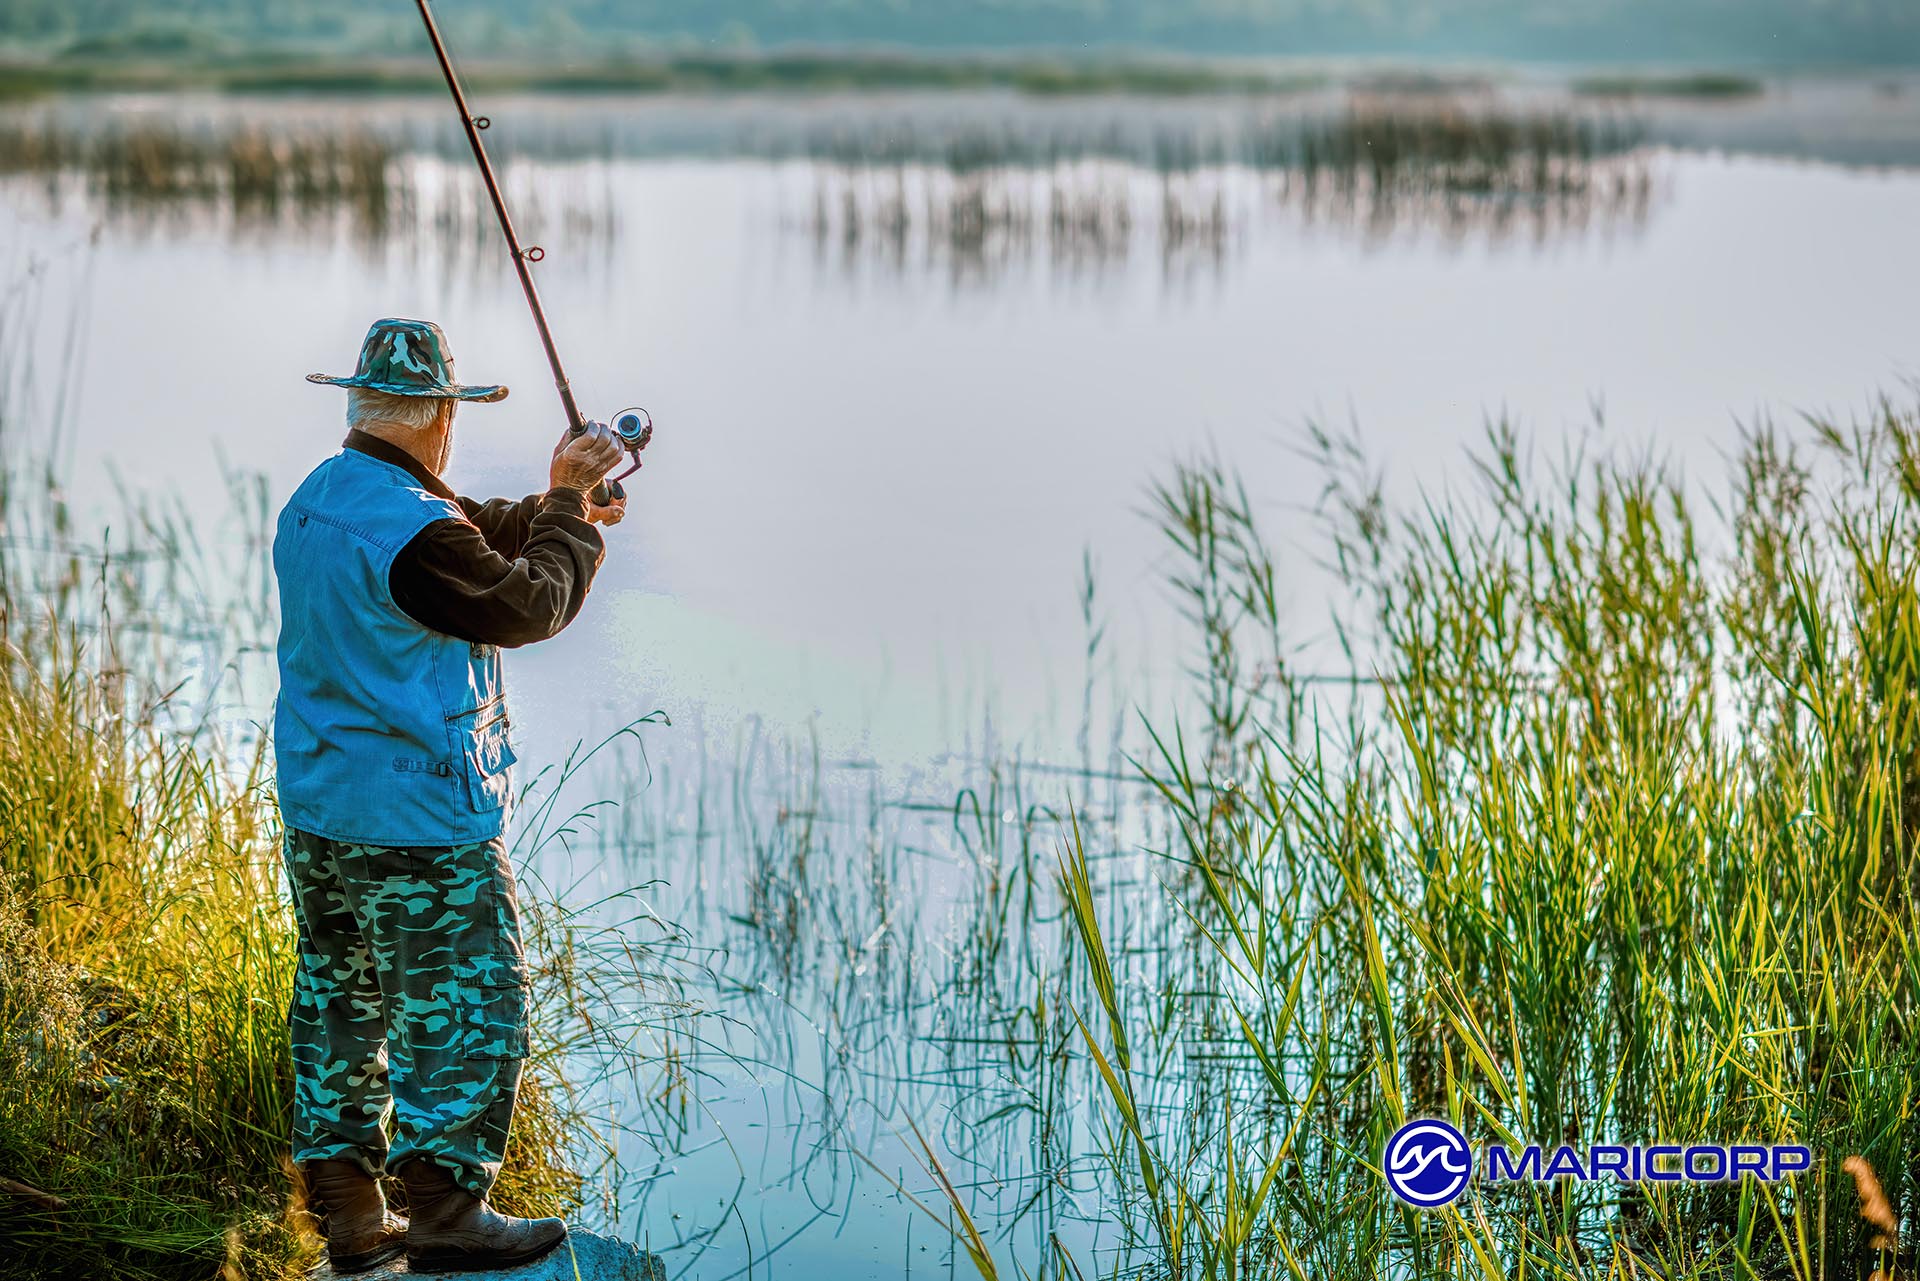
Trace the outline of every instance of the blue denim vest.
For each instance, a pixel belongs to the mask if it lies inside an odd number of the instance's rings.
[[[348,449],[322,463],[298,488],[280,514],[272,552],[280,593],[279,671],[281,683],[274,728],[279,803],[285,825],[333,839],[385,846],[447,845],[492,839],[505,829],[513,759],[498,649],[455,639],[422,626],[399,608],[389,590],[389,571],[396,556],[417,533],[436,521],[465,518],[458,505],[422,489],[403,469]]]

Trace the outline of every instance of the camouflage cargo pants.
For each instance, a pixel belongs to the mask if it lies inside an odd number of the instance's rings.
[[[447,1165],[466,1190],[484,1197],[498,1175],[528,1042],[526,975],[514,881],[502,841],[446,847],[382,847],[335,841],[289,828],[283,852],[299,928],[299,960],[290,1019],[295,1082],[294,1158],[297,1163],[333,1158],[353,1160],[375,1175],[416,1155]],[[392,1114],[391,1152],[384,1124]]]

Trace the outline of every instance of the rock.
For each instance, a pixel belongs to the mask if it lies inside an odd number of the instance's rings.
[[[570,1228],[567,1241],[543,1259],[511,1269],[431,1274],[442,1281],[575,1281],[576,1277],[581,1281],[667,1281],[667,1273],[660,1258],[622,1240]],[[410,1272],[403,1259],[372,1270],[351,1274],[351,1281],[393,1281],[427,1275]],[[315,1281],[334,1281],[336,1273],[324,1263],[312,1276]]]

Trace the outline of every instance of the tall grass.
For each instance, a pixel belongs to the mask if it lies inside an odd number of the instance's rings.
[[[1892,1230],[1917,1208],[1916,1044],[1915,827],[1920,808],[1920,415],[1885,402],[1859,426],[1748,435],[1728,495],[1708,509],[1658,464],[1581,458],[1537,469],[1516,434],[1500,428],[1473,460],[1479,492],[1393,517],[1367,473],[1337,462],[1327,493],[1337,558],[1356,590],[1345,631],[1357,671],[1336,681],[1242,661],[1270,632],[1271,559],[1248,502],[1216,463],[1182,469],[1159,503],[1200,628],[1204,734],[1162,726],[1140,763],[1177,835],[1163,855],[1165,892],[1186,925],[1148,956],[1118,954],[1103,941],[1122,925],[1103,903],[1077,828],[1068,827],[1060,890],[1077,950],[1086,1059],[1104,1087],[1117,1218],[1166,1277],[1840,1277],[1907,1268]],[[1700,1140],[1807,1143],[1817,1168],[1786,1184],[1477,1186],[1448,1210],[1416,1214],[1391,1199],[1377,1168],[1385,1136],[1411,1116],[1446,1116],[1477,1139],[1548,1145]],[[1853,1175],[1864,1169],[1886,1196],[1862,1220]]]

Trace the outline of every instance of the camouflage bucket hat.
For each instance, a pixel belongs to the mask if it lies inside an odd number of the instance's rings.
[[[437,397],[486,402],[499,401],[509,393],[503,385],[466,385],[455,383],[453,363],[443,332],[432,322],[386,317],[373,323],[363,343],[354,376],[307,375],[309,382],[348,387],[361,387],[396,395]]]

